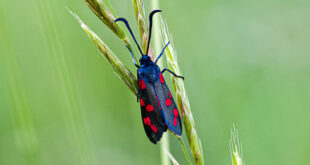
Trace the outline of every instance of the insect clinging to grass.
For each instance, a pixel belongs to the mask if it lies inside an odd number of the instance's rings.
[[[152,29],[152,18],[155,13],[161,12],[161,10],[153,10],[149,16],[149,34],[147,46],[146,53],[143,53],[129,25],[128,21],[124,18],[117,18],[114,22],[122,21],[126,26],[130,33],[140,52],[142,56],[139,60],[140,65],[137,64],[132,52],[127,45],[127,47],[131,54],[133,61],[134,65],[138,68],[137,73],[139,90],[138,88],[137,99],[140,98],[140,103],[142,118],[143,123],[146,134],[150,141],[155,144],[161,139],[163,133],[168,129],[178,136],[181,136],[182,132],[182,125],[181,121],[180,114],[171,94],[168,87],[162,74],[166,71],[170,72],[173,76],[184,79],[184,77],[177,75],[169,69],[165,68],[162,71],[157,64],[158,61],[163,54],[165,49],[170,43],[170,41],[166,44],[161,52],[157,58],[154,63],[148,55],[148,52],[150,44]]]

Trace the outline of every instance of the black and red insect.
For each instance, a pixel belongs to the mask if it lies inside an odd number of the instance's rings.
[[[172,74],[176,77],[184,79],[184,77],[176,75],[175,73],[166,68],[161,71],[156,63],[162,55],[165,49],[169,44],[170,42],[167,43],[160,54],[154,63],[148,55],[149,46],[151,37],[152,25],[152,18],[154,14],[162,10],[155,10],[150,13],[149,20],[150,24],[149,29],[149,38],[146,51],[144,55],[129,25],[127,20],[124,18],[119,18],[114,21],[116,22],[120,21],[124,22],[137,46],[142,56],[139,60],[140,65],[137,64],[131,51],[128,47],[135,65],[138,69],[137,71],[139,90],[138,89],[137,99],[140,98],[140,102],[143,125],[146,133],[151,142],[155,144],[161,139],[162,135],[168,128],[174,133],[180,137],[182,133],[182,126],[181,121],[180,114],[170,92],[168,87],[162,74],[166,71],[170,72]]]

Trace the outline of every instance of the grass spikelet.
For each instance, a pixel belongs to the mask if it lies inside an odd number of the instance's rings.
[[[233,127],[231,131],[231,136],[230,145],[231,153],[232,165],[244,165],[244,163],[242,157],[243,157],[242,154],[242,146],[239,142],[238,133],[237,128],[236,130],[235,125],[233,125]]]
[[[111,10],[110,11],[111,7],[108,2],[108,6],[100,0],[84,0],[85,2],[88,6],[99,19],[107,26],[122,40],[127,44],[125,45],[129,44],[129,40],[126,34],[118,23],[114,23],[115,17],[115,16]]]
[[[200,165],[204,164],[203,150],[202,149],[200,140],[197,133],[196,128],[193,117],[191,111],[189,102],[185,89],[183,80],[172,76],[172,82],[175,92],[178,104],[179,109],[180,108],[182,120],[186,131],[186,134],[194,160],[195,165]],[[168,28],[166,22],[162,19],[161,18],[162,35],[164,44],[168,42],[169,41],[171,41],[171,44],[167,47],[165,51],[167,58],[168,68],[172,71],[178,75],[182,75],[177,62],[177,56],[176,51],[173,44],[172,38],[168,30]]]
[[[130,89],[133,93],[135,96],[138,90],[137,81],[137,79],[136,78],[130,70],[124,65],[108,47],[89,27],[74,13],[69,10],[70,12],[80,24],[82,29],[86,32],[90,39],[94,42],[98,49],[101,53],[108,61],[114,69],[116,73],[120,78]]]
[[[124,29],[119,23],[115,23],[114,21],[116,17],[116,14],[108,0],[105,0],[106,4],[100,0],[84,0],[84,1],[97,17],[107,26],[126,44],[133,53],[136,61],[137,61],[137,59],[129,40],[129,39]]]
[[[142,51],[145,52],[146,52],[148,39],[148,29],[147,22],[145,18],[145,14],[143,1],[141,0],[133,0],[133,4],[135,13],[136,20],[138,24],[139,32],[142,44]],[[151,48],[149,48],[149,52],[148,54],[154,62],[154,58],[153,53]]]

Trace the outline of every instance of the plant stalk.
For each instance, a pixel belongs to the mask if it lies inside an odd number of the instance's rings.
[[[161,47],[160,30],[160,20],[158,15],[154,15],[153,20],[153,34],[152,32],[154,51],[154,57],[156,57],[160,52]],[[168,156],[165,151],[165,148],[169,153],[169,136],[168,132],[166,133],[165,133],[161,140],[160,146],[161,150],[160,149],[161,155],[161,164],[164,165],[170,165],[170,160]],[[152,0],[151,2],[151,6],[152,10],[157,9],[159,9],[159,0]],[[161,68],[163,68],[163,60],[159,60],[158,62],[158,66]]]
[[[181,137],[177,137],[177,138],[179,141],[183,150],[184,154],[189,165],[191,165],[191,162],[189,157],[184,143],[182,138]]]

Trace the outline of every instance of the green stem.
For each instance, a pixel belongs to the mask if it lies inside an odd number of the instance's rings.
[[[159,54],[161,46],[160,31],[160,22],[159,17],[155,15],[153,19],[154,19],[153,28],[153,35],[154,47],[153,51],[154,49],[153,55],[154,53],[154,57]],[[167,133],[162,137],[160,145],[161,151],[161,164],[164,165],[170,165],[170,161],[168,155],[166,154],[164,149],[167,149],[165,150],[169,151],[169,134]],[[151,3],[151,8],[154,9],[159,9],[159,0],[152,0]],[[161,68],[163,67],[163,63],[161,59],[158,63],[159,67]]]
[[[161,155],[160,153],[161,157],[161,164],[164,165],[170,165],[170,160],[168,156],[165,152],[165,150],[169,151],[169,135],[167,131],[164,135],[163,133],[163,136],[161,140],[160,146],[161,150],[160,149]]]
[[[185,146],[185,145],[182,138],[181,137],[177,137],[180,143],[182,148],[187,161],[189,165],[191,165],[191,162],[186,149]]]

